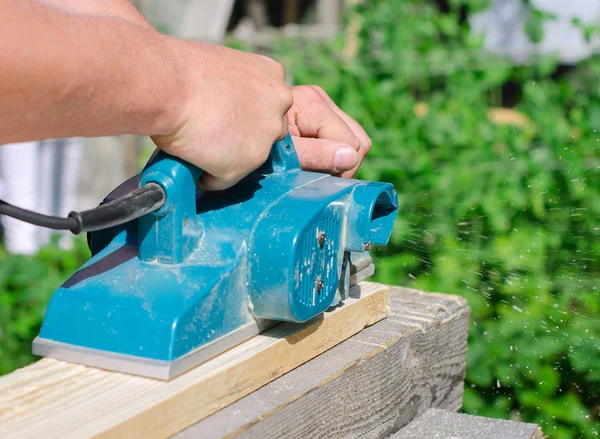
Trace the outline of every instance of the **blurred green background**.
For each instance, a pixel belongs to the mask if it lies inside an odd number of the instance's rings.
[[[328,45],[296,40],[278,40],[274,54],[297,84],[319,84],[346,111],[359,121],[372,137],[373,147],[358,178],[392,182],[398,190],[401,209],[389,246],[376,250],[377,281],[465,296],[472,307],[464,411],[473,414],[538,423],[550,438],[596,438],[600,432],[600,132],[600,57],[594,57],[566,69],[550,58],[541,58],[521,67],[481,51],[482,41],[470,35],[464,16],[485,6],[484,1],[452,0],[443,13],[435,3],[415,0],[378,1],[361,4],[347,14],[346,31]],[[89,257],[82,239],[70,253],[49,247],[35,257],[10,256],[0,249],[0,375],[35,360],[29,352],[51,293]],[[540,13],[526,24],[532,39],[540,38]],[[494,116],[488,110],[508,106],[508,112]],[[582,29],[588,36],[596,30]]]

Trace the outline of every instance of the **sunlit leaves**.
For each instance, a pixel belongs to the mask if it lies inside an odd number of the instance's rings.
[[[358,177],[395,183],[402,208],[389,245],[376,251],[378,280],[422,289],[464,295],[472,308],[464,408],[469,413],[538,422],[552,438],[590,437],[599,418],[594,408],[600,393],[600,323],[600,87],[600,60],[593,59],[559,76],[555,58],[536,59],[534,64],[519,68],[481,51],[482,41],[459,20],[460,14],[484,6],[482,1],[449,0],[449,13],[442,14],[431,2],[378,0],[361,5],[362,28],[357,57],[340,65],[333,50],[326,47],[303,47],[284,54],[292,60],[292,73],[299,82],[322,84],[336,101],[367,128],[374,145]],[[504,124],[490,121],[488,107],[503,106],[503,88],[515,88],[516,109],[527,118]],[[541,37],[541,25],[552,16],[533,10],[528,27],[534,39]]]
[[[72,251],[65,251],[56,247],[49,247],[41,251],[39,255],[31,257],[8,255],[4,250],[0,248],[0,375],[32,362],[34,358],[31,353],[31,342],[38,333],[46,307],[52,293],[89,257],[89,253],[83,240],[76,240],[76,248]]]

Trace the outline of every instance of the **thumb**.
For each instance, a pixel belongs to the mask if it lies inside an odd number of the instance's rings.
[[[353,148],[340,142],[327,139],[321,139],[298,137],[293,137],[294,144],[302,167],[305,170],[337,174],[353,169],[358,164],[358,152]]]

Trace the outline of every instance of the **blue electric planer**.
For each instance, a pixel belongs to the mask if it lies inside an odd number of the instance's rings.
[[[134,205],[134,193],[144,192],[150,212],[138,218],[131,206],[130,220],[104,228],[88,226],[88,239],[93,257],[55,292],[48,307],[40,333],[33,343],[34,354],[126,373],[166,380],[178,375],[270,327],[277,321],[305,322],[347,298],[351,268],[365,266],[371,245],[386,245],[389,239],[398,209],[396,192],[391,184],[345,179],[319,173],[302,171],[290,136],[273,146],[269,159],[262,167],[228,190],[219,192],[197,192],[196,185],[202,170],[162,152],[155,154],[141,174],[125,182],[106,198],[100,210],[109,213],[117,200],[123,205]]]

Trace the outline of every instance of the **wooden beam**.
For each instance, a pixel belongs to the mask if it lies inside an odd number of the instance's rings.
[[[302,324],[283,324],[236,347],[171,381],[165,382],[111,372],[49,359],[45,359],[0,378],[0,438],[19,437],[67,438],[101,437],[144,438],[167,437],[199,421],[322,353],[365,328],[384,318],[388,310],[388,287],[372,283],[361,283],[351,288],[352,297],[346,303],[321,317]]]
[[[397,431],[431,407],[459,410],[462,400],[469,314],[465,299],[456,296],[426,293],[397,287],[390,287],[390,313],[388,317],[283,376],[175,436],[174,439],[258,438],[265,439],[305,437],[309,438],[374,437],[386,437]]]
[[[454,413],[443,410],[431,409],[389,438],[394,439],[426,439],[437,438],[490,439],[544,439],[543,433],[540,428],[534,424]]]

